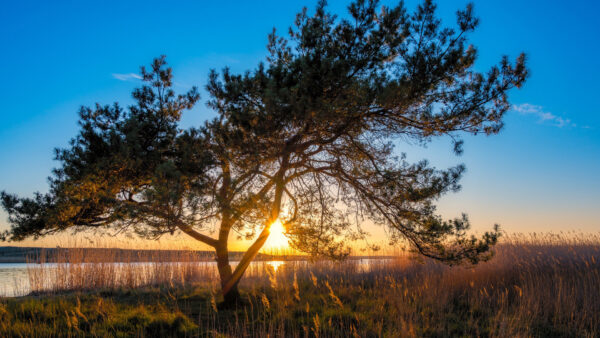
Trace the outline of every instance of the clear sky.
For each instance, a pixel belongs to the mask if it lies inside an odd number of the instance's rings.
[[[0,16],[2,79],[0,85],[0,189],[26,196],[48,189],[46,179],[54,165],[53,148],[64,147],[77,132],[77,111],[79,106],[118,101],[124,105],[129,104],[131,89],[140,84],[134,74],[154,57],[164,54],[173,68],[177,90],[183,92],[193,85],[203,88],[210,68],[222,69],[226,65],[238,73],[253,68],[266,56],[267,35],[274,27],[283,33],[303,6],[314,7],[315,1],[23,1],[4,2]],[[426,158],[439,168],[465,162],[467,169],[461,192],[445,196],[439,203],[439,211],[448,218],[465,212],[470,215],[474,230],[482,231],[497,223],[510,232],[577,230],[595,232],[600,230],[600,109],[597,103],[600,90],[600,27],[598,23],[599,3],[590,1],[548,1],[487,0],[474,3],[481,24],[469,41],[479,48],[478,70],[484,71],[506,54],[514,59],[522,50],[528,54],[531,76],[523,89],[511,92],[512,109],[506,116],[506,127],[499,135],[466,138],[464,156],[453,156],[449,140],[435,141],[425,149],[398,143],[397,150],[406,152],[411,160]],[[213,114],[203,103],[183,116],[182,127],[198,125]],[[439,15],[449,24],[454,24],[456,10],[464,6],[466,1],[439,1]],[[347,1],[330,1],[331,11],[345,16]],[[6,214],[0,210],[0,229],[6,229]],[[405,5],[412,10],[417,1],[408,0]]]

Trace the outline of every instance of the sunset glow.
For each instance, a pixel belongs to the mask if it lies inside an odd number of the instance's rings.
[[[262,249],[269,250],[273,250],[288,249],[288,240],[285,234],[285,229],[281,221],[278,219],[270,226],[270,235]]]

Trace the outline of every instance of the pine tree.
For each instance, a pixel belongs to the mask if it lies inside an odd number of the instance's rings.
[[[219,116],[200,127],[182,131],[176,128],[182,111],[190,108],[200,99],[196,89],[176,97],[171,88],[172,75],[163,58],[154,60],[151,71],[141,70],[146,85],[132,93],[137,103],[126,110],[117,105],[81,109],[80,133],[72,142],[70,148],[56,151],[62,166],[54,171],[49,193],[25,199],[2,192],[2,202],[13,226],[4,236],[11,240],[42,236],[69,229],[127,229],[149,239],[180,231],[214,248],[226,304],[238,299],[237,284],[269,236],[271,224],[281,218],[293,248],[316,256],[342,258],[350,253],[347,242],[367,236],[360,225],[367,220],[387,228],[392,243],[404,239],[418,253],[450,264],[473,263],[489,258],[499,235],[497,228],[479,238],[466,235],[469,224],[466,216],[446,221],[436,214],[435,201],[445,193],[460,189],[459,180],[465,168],[461,165],[444,170],[433,169],[426,161],[410,163],[393,148],[397,139],[425,143],[436,137],[451,137],[459,154],[464,134],[496,134],[501,130],[503,114],[509,109],[508,91],[523,84],[528,75],[523,54],[512,63],[505,57],[485,74],[475,72],[476,48],[467,44],[467,35],[478,26],[471,4],[457,13],[456,29],[444,27],[436,16],[434,3],[426,0],[410,15],[401,3],[395,7],[379,7],[376,1],[357,0],[348,6],[351,19],[340,19],[328,12],[322,0],[311,17],[305,8],[298,16],[286,39],[274,32],[269,35],[268,58],[254,70],[241,74],[211,71],[207,88],[210,95],[209,105]],[[229,263],[228,245],[233,231],[256,239],[233,271]],[[206,234],[212,227],[219,230],[216,238]]]

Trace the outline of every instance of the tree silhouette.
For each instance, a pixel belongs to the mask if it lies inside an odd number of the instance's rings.
[[[201,127],[182,131],[176,128],[182,111],[191,108],[200,97],[194,88],[185,95],[176,96],[171,89],[171,73],[163,58],[155,60],[149,73],[142,67],[144,86],[133,93],[136,104],[125,110],[117,105],[81,109],[81,130],[68,149],[56,151],[62,166],[54,171],[50,192],[30,199],[1,193],[12,227],[4,237],[13,240],[41,236],[68,229],[110,228],[132,230],[148,239],[180,231],[214,248],[226,303],[238,299],[237,283],[268,237],[271,224],[281,218],[292,247],[315,256],[344,257],[350,253],[346,240],[366,237],[360,225],[367,220],[387,228],[391,241],[406,240],[419,254],[453,264],[490,258],[490,246],[497,242],[497,229],[478,238],[466,234],[469,224],[466,216],[446,221],[436,215],[434,202],[446,192],[458,190],[463,165],[439,171],[426,162],[410,163],[393,149],[397,139],[425,143],[436,137],[452,137],[455,153],[461,153],[461,134],[495,134],[502,128],[502,117],[510,106],[506,93],[513,87],[521,87],[527,76],[524,54],[511,64],[506,56],[484,75],[473,70],[477,50],[467,43],[467,34],[478,26],[470,5],[457,13],[457,28],[444,28],[436,15],[433,1],[424,1],[410,16],[402,5],[378,8],[377,1],[357,1],[348,5],[350,19],[339,19],[326,11],[325,1],[320,2],[311,17],[305,8],[297,17],[287,39],[270,33],[267,60],[253,71],[238,75],[225,69],[220,73],[211,71],[207,89],[210,95],[209,106],[219,115]],[[255,239],[234,269],[229,265],[228,244],[232,231]],[[218,228],[216,239],[207,233]]]

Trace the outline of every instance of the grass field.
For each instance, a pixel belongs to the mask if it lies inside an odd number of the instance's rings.
[[[366,266],[353,261],[338,263],[322,261],[313,263],[287,262],[276,269],[267,263],[256,264],[240,284],[244,303],[233,310],[220,310],[217,282],[212,266],[183,264],[168,265],[168,269],[143,270],[129,269],[129,283],[114,282],[115,271],[104,271],[99,263],[76,269],[77,264],[65,265],[62,280],[47,275],[51,269],[31,269],[31,279],[45,281],[36,296],[0,299],[0,336],[135,336],[158,337],[180,336],[251,337],[371,337],[453,336],[508,337],[598,337],[600,332],[600,240],[597,235],[531,235],[505,237],[492,260],[474,267],[448,267],[429,260],[419,261],[404,253],[393,259],[376,261]],[[117,274],[126,281],[126,269]]]

